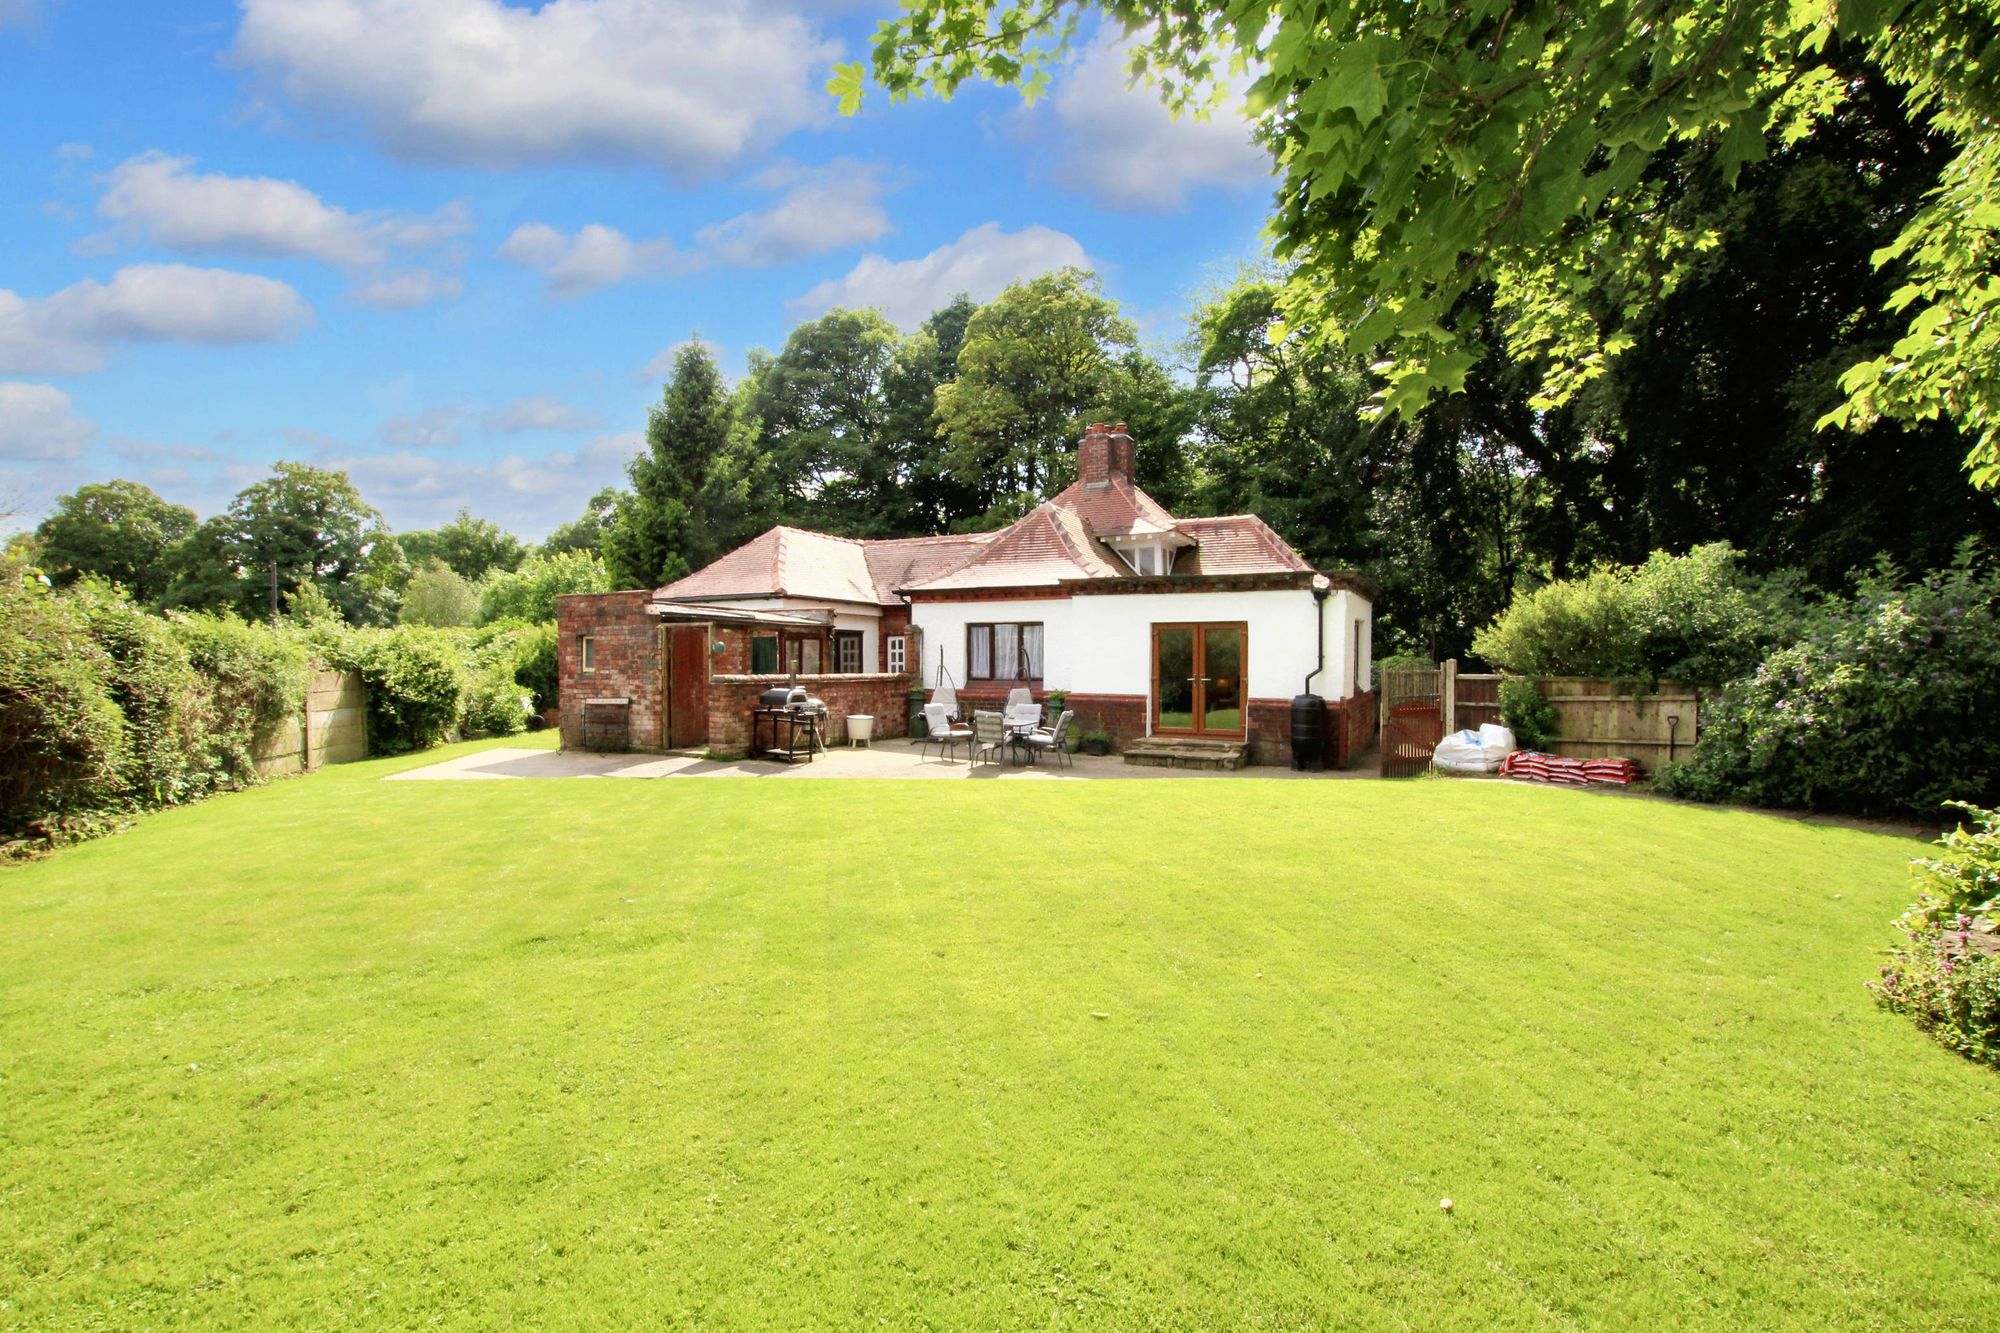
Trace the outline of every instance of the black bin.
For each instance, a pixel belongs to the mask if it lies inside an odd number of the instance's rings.
[[[1316,694],[1302,693],[1292,700],[1290,733],[1293,770],[1323,770],[1326,765],[1326,702]]]

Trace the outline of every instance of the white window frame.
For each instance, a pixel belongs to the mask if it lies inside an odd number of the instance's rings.
[[[580,674],[593,674],[597,669],[594,658],[594,635],[578,635],[579,646]]]
[[[900,634],[886,637],[887,671],[895,675],[906,672],[906,638]]]

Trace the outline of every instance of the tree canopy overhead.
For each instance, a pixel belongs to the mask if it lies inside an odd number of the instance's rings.
[[[839,65],[828,86],[849,112],[859,106],[868,74],[894,97],[951,92],[973,77],[1040,92],[1085,11],[1097,9],[1132,37],[1132,70],[1178,111],[1213,106],[1232,75],[1253,74],[1246,107],[1282,175],[1271,224],[1278,253],[1291,267],[1282,305],[1293,320],[1372,359],[1383,376],[1375,407],[1408,417],[1439,391],[1459,393],[1481,351],[1466,297],[1489,291],[1512,357],[1542,367],[1537,406],[1562,404],[1632,344],[1633,329],[1715,240],[1679,210],[1680,177],[1656,170],[1663,156],[1702,146],[1706,170],[1728,184],[1768,146],[1808,137],[1855,92],[1830,56],[1856,50],[1898,91],[1912,120],[1951,148],[1937,187],[1875,258],[1900,279],[1885,305],[1905,323],[1894,346],[1847,368],[1829,426],[1950,418],[1967,436],[1975,484],[2000,485],[2000,108],[2000,4],[1988,0],[1468,0],[1094,0],[907,0],[902,14],[881,24],[869,68]]]

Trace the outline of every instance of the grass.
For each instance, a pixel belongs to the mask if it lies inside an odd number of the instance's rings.
[[[2000,1082],[1873,1007],[1863,989],[1903,899],[1912,840],[1761,816],[1486,782],[867,783],[758,781],[382,783],[409,759],[371,762],[148,818],[134,831],[0,874],[0,1327],[653,1326],[1121,1327],[1992,1326]]]

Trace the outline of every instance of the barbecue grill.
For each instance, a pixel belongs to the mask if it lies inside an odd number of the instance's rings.
[[[752,717],[752,752],[762,757],[783,759],[789,762],[799,757],[801,738],[804,743],[804,757],[809,761],[814,751],[824,751],[824,726],[831,713],[823,700],[813,696],[801,685],[775,687],[762,692]],[[761,729],[768,719],[771,730],[770,745],[761,743]]]

